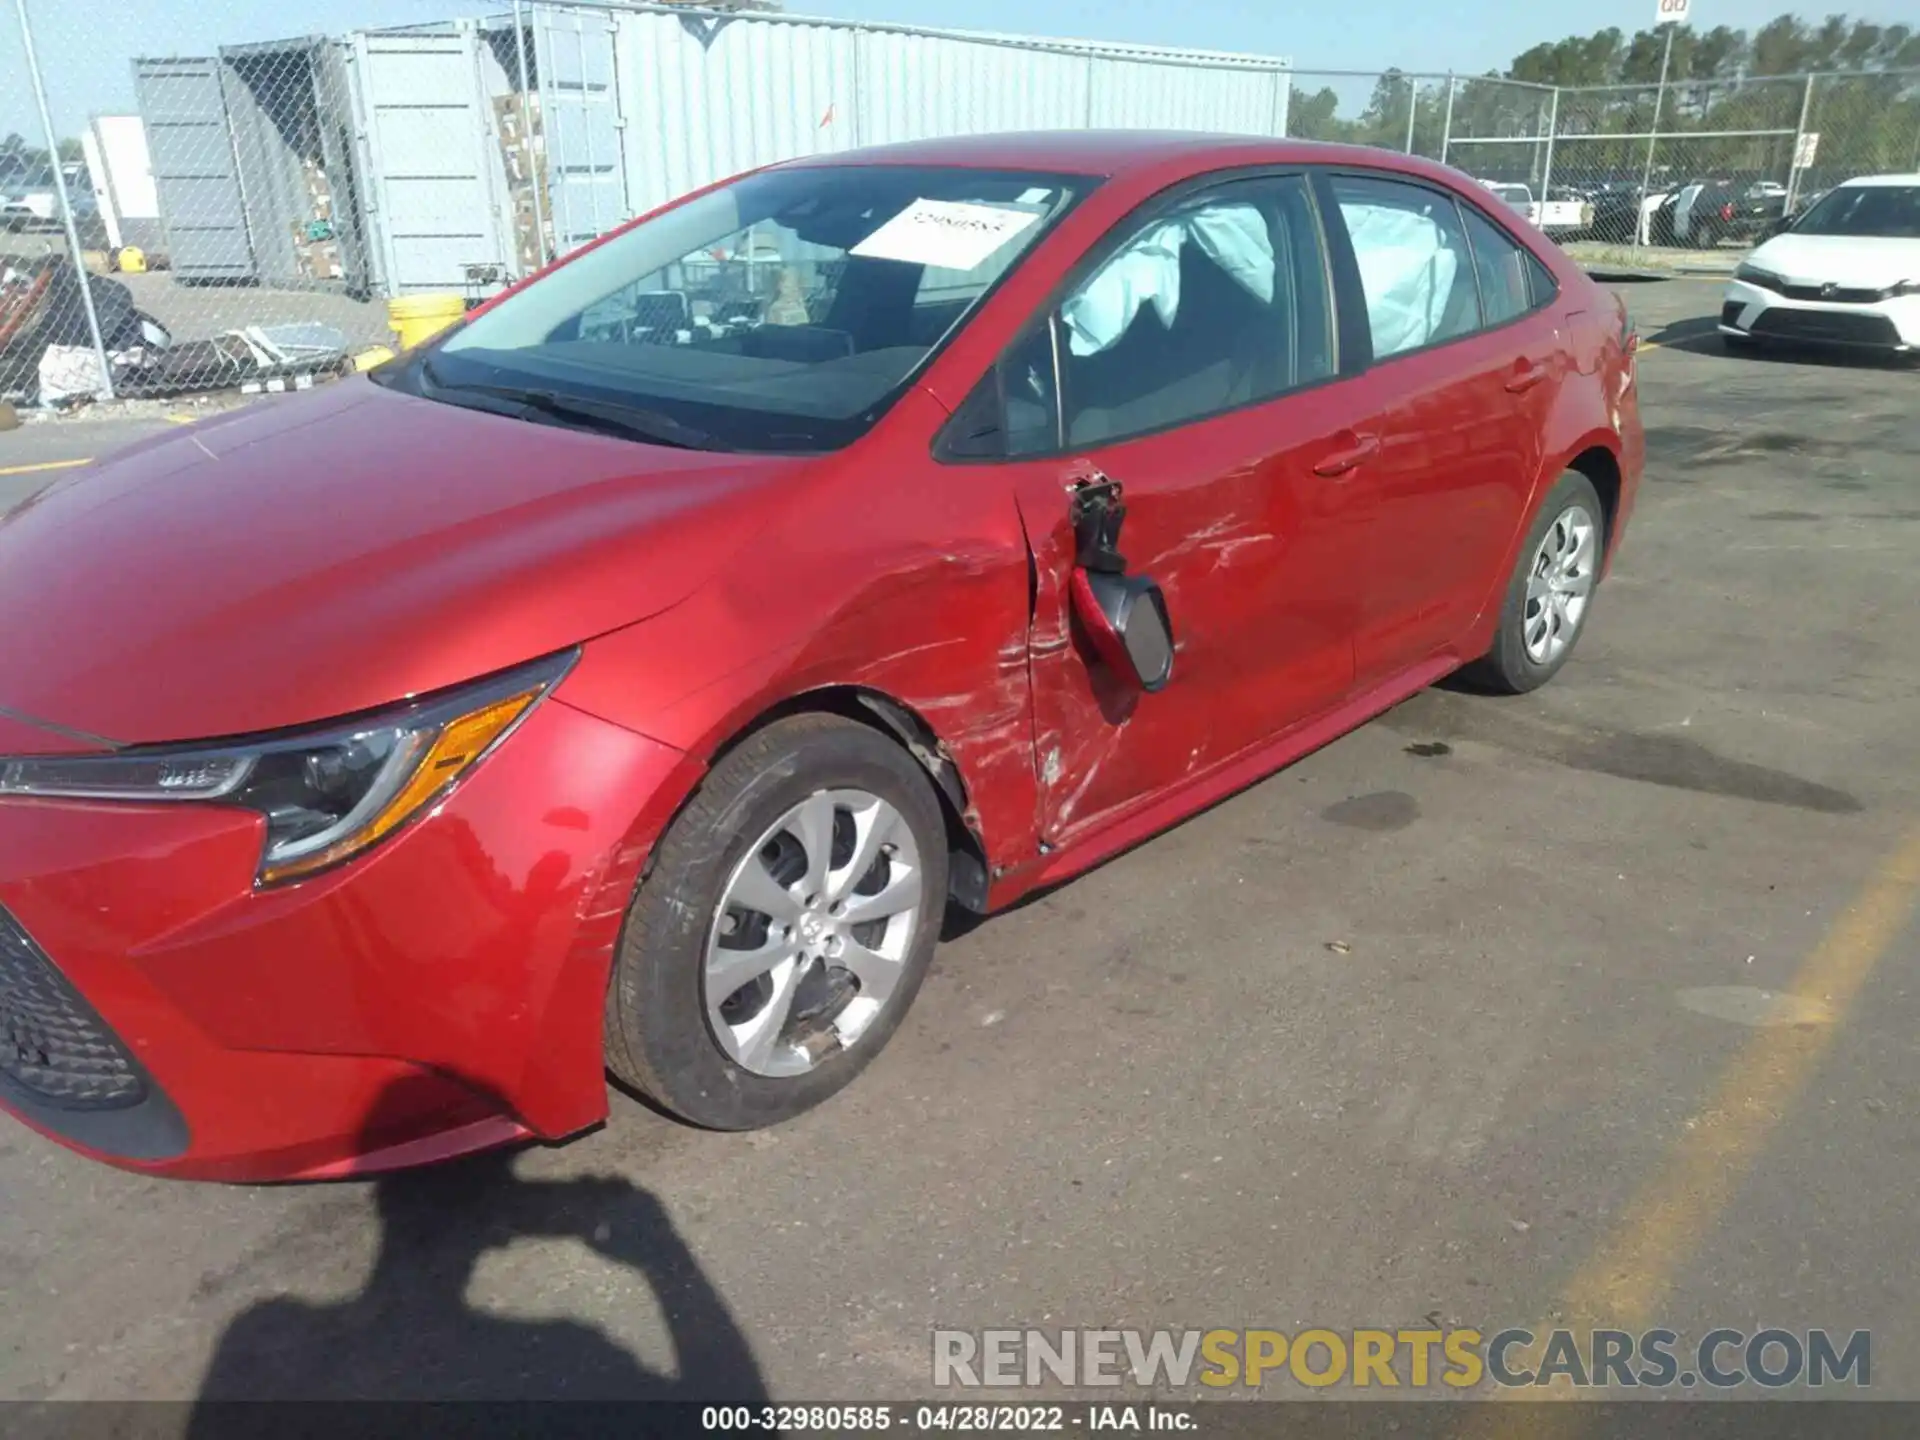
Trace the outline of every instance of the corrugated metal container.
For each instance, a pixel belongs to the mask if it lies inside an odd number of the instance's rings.
[[[511,212],[499,138],[502,121],[491,100],[514,93],[513,83],[487,35],[471,22],[398,31],[359,32],[352,37],[355,106],[366,179],[365,202],[376,267],[388,295],[463,288],[476,272],[494,271],[496,279],[514,273]]]
[[[135,58],[132,63],[137,101],[146,132],[165,246],[173,273],[184,282],[246,282],[256,277],[226,109],[220,61],[212,56]]]
[[[916,138],[1025,129],[1112,126],[1284,134],[1290,65],[1285,59],[881,25],[776,14],[726,14],[640,5],[530,3],[523,7],[527,95],[511,18],[355,34],[351,45],[371,257],[390,294],[471,286],[476,267],[514,274],[702,185],[751,168],[799,156]]]
[[[354,114],[345,62],[346,43],[321,37],[300,38],[220,48],[227,113],[257,280],[268,285],[339,285],[352,293],[365,293],[369,280],[354,154]]]
[[[548,14],[605,15],[615,22],[604,72],[615,77],[616,116],[598,134],[620,136],[626,182],[623,219],[742,169],[808,154],[926,137],[1032,129],[1098,127],[1169,128],[1284,135],[1290,63],[1282,58],[1119,46],[989,33],[940,31],[783,15],[723,15],[636,7],[542,6],[538,26],[559,30]],[[557,126],[548,137],[555,177],[585,169],[588,160]],[[596,193],[592,221],[604,230],[613,187],[603,182]],[[593,156],[596,174],[605,176],[605,146]],[[552,100],[551,74],[543,67],[543,91]],[[585,239],[580,226],[568,226],[567,240]]]

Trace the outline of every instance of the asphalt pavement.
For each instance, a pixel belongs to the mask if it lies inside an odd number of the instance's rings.
[[[1875,1396],[1920,1398],[1920,1312],[1913,1306],[1920,1062],[1914,899],[1920,885],[1919,373],[1896,366],[1722,355],[1711,333],[1717,286],[1675,280],[1628,289],[1650,349],[1641,370],[1650,466],[1632,533],[1573,661],[1545,691],[1509,700],[1438,688],[1097,871],[950,941],[894,1044],[849,1092],[793,1126],[733,1137],[686,1130],[617,1093],[606,1129],[573,1143],[368,1183],[231,1189],[153,1182],[87,1163],[11,1124],[0,1138],[0,1398],[173,1398],[233,1394],[554,1398],[646,1394],[851,1400],[930,1394],[930,1330],[937,1327],[1502,1327],[1590,1319],[1699,1335],[1717,1326],[1871,1331]],[[0,471],[90,451],[80,423],[0,435]]]

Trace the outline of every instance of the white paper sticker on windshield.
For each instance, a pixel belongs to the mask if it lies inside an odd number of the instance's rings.
[[[1040,220],[1037,214],[972,203],[919,199],[850,250],[854,256],[894,260],[961,271],[973,270],[1009,240]]]

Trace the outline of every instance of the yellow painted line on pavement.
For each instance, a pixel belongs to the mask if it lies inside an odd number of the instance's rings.
[[[44,472],[79,467],[92,463],[92,458],[83,458],[42,462],[17,466],[0,468],[0,477],[12,476]]]
[[[196,422],[199,417],[195,415],[182,413],[168,414],[165,418],[169,423],[180,426],[190,425]]]
[[[1563,1289],[1550,1320],[1530,1327],[1537,1341],[1524,1358],[1518,1348],[1508,1352],[1510,1368],[1534,1368],[1547,1333],[1556,1327],[1582,1330],[1601,1325],[1635,1332],[1652,1326],[1680,1268],[1697,1252],[1812,1075],[1874,968],[1904,932],[1920,903],[1920,828],[1914,829],[1889,855],[1799,968],[1786,990],[1825,1006],[1830,1023],[1759,1028],[1725,1068],[1711,1100],[1687,1121],[1659,1173],[1632,1200],[1612,1235]],[[1552,1426],[1539,1410],[1505,1409],[1466,1431],[1474,1436],[1566,1436],[1578,1433],[1578,1412],[1556,1411]],[[1497,1391],[1500,1399],[1603,1398],[1558,1383]]]
[[[1642,351],[1663,349],[1661,342],[1641,341],[1636,348]]]

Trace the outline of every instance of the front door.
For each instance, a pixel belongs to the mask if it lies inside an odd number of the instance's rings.
[[[1342,563],[1355,517],[1348,458],[1370,426],[1338,374],[1332,303],[1315,201],[1302,176],[1275,176],[1227,182],[1151,205],[1115,229],[1093,269],[1000,363],[1011,479],[1035,565],[1031,660],[1041,837],[1056,846],[1338,702],[1353,680],[1351,637],[1358,599],[1356,579]],[[1173,678],[1165,691],[1145,696],[1105,668],[1072,618],[1068,585],[1077,558],[1068,502],[1072,485],[1101,475],[1121,484],[1127,513],[1119,545],[1131,572],[1154,578],[1165,592],[1177,647]]]

